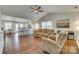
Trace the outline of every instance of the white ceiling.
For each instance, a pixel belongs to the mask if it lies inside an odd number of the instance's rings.
[[[33,6],[31,5],[0,5],[0,11],[3,12],[1,13],[6,15],[13,16],[23,18],[36,19],[38,19],[44,16],[49,13],[61,13],[74,12],[79,12],[79,7],[79,6],[77,6],[78,8],[78,9],[73,8],[77,5],[74,5],[41,5],[44,11],[43,13],[36,14],[30,11],[32,10],[29,8]]]

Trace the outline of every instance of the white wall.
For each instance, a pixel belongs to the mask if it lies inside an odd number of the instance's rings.
[[[54,29],[56,30],[59,29],[57,30],[68,31],[74,31],[75,33],[75,39],[77,40],[78,48],[79,46],[79,13],[61,13],[55,14],[51,13],[49,14],[44,17],[40,19],[40,22],[47,21],[52,21]],[[59,20],[63,20],[64,19],[69,19],[70,21],[70,28],[56,28],[56,21]]]
[[[75,27],[75,24],[73,23],[75,23],[77,18],[79,14],[79,13],[61,13],[55,14],[51,13],[53,14],[48,14],[48,15],[41,19],[40,18],[40,22],[47,21],[52,21],[53,25],[53,29],[54,27],[56,30],[56,21],[59,20],[64,20],[69,19],[70,21],[70,28],[64,28],[66,29],[62,28],[57,28],[57,29],[66,30],[70,30],[74,31],[77,30],[73,27]]]

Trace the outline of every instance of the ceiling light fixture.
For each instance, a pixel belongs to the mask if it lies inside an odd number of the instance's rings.
[[[32,7],[31,6],[32,12],[35,12],[37,14],[41,12],[43,12],[43,10],[41,6],[36,5]]]

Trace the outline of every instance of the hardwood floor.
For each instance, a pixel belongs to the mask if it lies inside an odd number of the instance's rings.
[[[5,44],[3,52],[3,54],[44,54],[44,52],[42,50],[43,46],[42,48],[43,44],[42,46],[43,43],[40,38],[36,38],[32,35],[18,36],[18,33],[14,34],[10,35],[12,34],[8,35],[6,35],[5,38]],[[66,41],[62,49],[61,53],[64,54],[73,54],[71,53],[75,54],[76,53],[77,55],[78,51],[78,48],[76,42],[76,40],[66,40]]]
[[[38,38],[34,38],[33,35],[32,35],[18,36],[18,33],[17,33],[13,35],[6,35],[5,38],[5,46],[3,52],[5,54],[24,54],[28,53],[28,54],[30,53],[33,54],[31,53],[35,54],[33,53],[38,54],[44,53],[42,51],[42,42],[39,41],[42,41]]]
[[[77,40],[66,40],[66,41],[62,49],[61,53],[64,54],[78,54],[79,53],[78,48],[76,41]]]

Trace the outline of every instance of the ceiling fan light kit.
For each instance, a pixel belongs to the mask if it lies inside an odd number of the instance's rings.
[[[33,12],[37,14],[41,12],[43,12],[43,10],[41,6],[36,5],[33,7],[31,7],[32,11]]]

